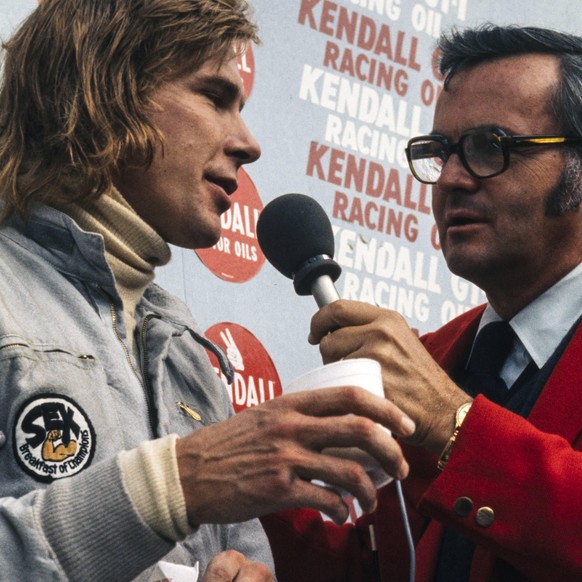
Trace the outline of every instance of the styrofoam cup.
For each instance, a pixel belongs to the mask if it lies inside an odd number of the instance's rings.
[[[355,359],[346,359],[318,367],[299,376],[290,382],[284,389],[283,394],[324,388],[344,386],[358,386],[380,397],[384,397],[383,385],[380,365],[377,361],[367,358],[359,358]],[[325,448],[324,453],[357,461],[363,466],[377,488],[381,487],[391,481],[392,477],[386,474],[378,462],[366,452],[356,447]]]
[[[346,386],[351,385],[361,387],[378,396],[384,396],[380,364],[375,360],[369,358],[343,359],[342,360],[315,368],[297,377],[287,385],[284,391],[286,393],[340,386]]]

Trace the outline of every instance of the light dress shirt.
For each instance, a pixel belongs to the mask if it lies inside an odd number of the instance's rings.
[[[503,366],[500,375],[509,389],[533,359],[539,370],[548,360],[572,326],[582,315],[582,263],[516,314],[509,322],[516,335],[513,348]],[[479,323],[479,331],[488,323],[502,319],[488,304]]]

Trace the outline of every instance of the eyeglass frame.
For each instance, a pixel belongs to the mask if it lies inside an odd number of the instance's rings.
[[[414,143],[422,141],[432,141],[439,142],[445,147],[448,154],[441,168],[441,173],[452,154],[457,154],[463,166],[471,176],[477,179],[488,179],[499,175],[508,169],[510,161],[510,149],[516,147],[567,145],[578,142],[582,143],[582,136],[543,135],[509,135],[499,128],[485,129],[481,128],[469,130],[461,135],[457,142],[451,144],[446,136],[439,134],[425,135],[412,138],[408,141],[405,151],[409,167],[413,175],[419,182],[432,185],[437,183],[440,177],[433,181],[421,179],[417,174],[413,166],[410,147]],[[463,140],[472,135],[484,133],[491,133],[499,138],[499,142],[503,156],[503,165],[500,170],[484,176],[479,175],[470,167],[462,147]]]

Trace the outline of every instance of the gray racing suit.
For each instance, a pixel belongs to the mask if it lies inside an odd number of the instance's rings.
[[[218,350],[203,337],[187,306],[154,284],[149,285],[136,310],[138,344],[142,362],[135,361],[126,338],[122,306],[111,271],[105,259],[102,236],[82,231],[69,217],[52,208],[40,206],[26,222],[16,215],[0,227],[0,580],[65,580],[102,581],[148,579],[147,568],[161,559],[190,566],[199,560],[202,573],[211,557],[225,549],[235,549],[274,568],[268,542],[257,520],[231,525],[205,525],[177,545],[160,537],[140,518],[123,485],[117,455],[122,450],[134,449],[141,442],[174,433],[182,436],[233,415],[228,395],[210,362],[206,349]],[[182,412],[179,401],[198,413],[200,421]],[[228,369],[228,361],[219,353],[222,368]]]

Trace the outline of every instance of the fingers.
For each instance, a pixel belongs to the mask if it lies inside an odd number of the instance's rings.
[[[287,492],[297,506],[308,506],[324,512],[339,524],[347,518],[347,509],[337,492],[314,485],[306,488],[302,480],[316,479],[331,487],[346,491],[356,498],[365,512],[372,512],[376,506],[376,489],[366,469],[378,469],[378,464],[391,478],[404,479],[408,474],[409,468],[399,445],[389,432],[370,419],[347,413],[341,405],[341,394],[362,391],[356,388],[322,390],[333,408],[323,406],[323,410],[339,410],[340,416],[301,416],[301,425],[291,424],[284,428],[282,422],[276,429],[289,432],[297,442],[294,455],[285,459],[291,470],[291,486]],[[395,408],[381,398],[371,397],[376,405]],[[350,405],[348,409],[360,407]],[[293,479],[294,474],[301,479]]]
[[[349,516],[349,510],[339,491],[325,485],[313,483],[307,480],[298,480],[296,487],[296,497],[297,503],[296,507],[308,507],[324,513],[332,519],[335,524],[340,525],[344,524]],[[370,504],[375,510],[375,503]],[[359,503],[361,498],[358,498]]]
[[[202,579],[202,582],[272,582],[274,579],[273,575],[269,568],[264,564],[250,561],[242,554],[233,550],[228,550],[216,555],[210,562]]]
[[[350,358],[366,357],[382,362],[386,357],[386,350],[389,349],[399,353],[404,345],[417,342],[418,338],[411,330],[402,316],[396,312],[378,308],[367,304],[345,301],[337,301],[321,309],[312,319],[309,341],[314,344],[318,344],[322,359],[324,364]]]
[[[372,455],[389,475],[401,479],[407,475],[408,469],[399,445],[378,423],[393,431],[408,434],[402,414],[393,404],[360,388],[343,387],[286,395],[242,412],[228,420],[199,430],[176,441],[176,458],[190,523],[233,523],[291,507],[310,507],[323,511],[340,524],[347,518],[347,509],[338,492],[307,482],[314,479],[348,492],[358,499],[364,511],[373,511],[376,503],[376,492],[373,482],[359,463],[326,454],[327,449],[360,449]]]
[[[346,492],[357,499],[363,511],[368,513],[376,510],[377,500],[376,488],[373,483],[361,465],[355,461],[351,461],[324,454],[320,454],[316,460],[316,464],[310,468],[303,467],[297,470],[298,477],[295,486],[295,497],[298,503],[298,507],[310,507],[326,514],[339,524],[344,523],[348,516],[348,510],[341,496]]]
[[[378,424],[366,418],[353,415],[348,415],[340,417],[319,418],[303,424],[301,440],[305,447],[311,450],[317,451],[329,448],[356,448],[366,452],[380,464],[388,474],[398,479],[404,479],[408,473],[408,466],[405,460],[400,447],[391,434]],[[354,457],[347,452],[342,457],[349,458]]]
[[[270,407],[288,407],[306,415],[318,417],[341,416],[351,414],[368,418],[384,426],[395,434],[402,436],[411,436],[416,428],[413,421],[391,402],[360,388],[351,386],[334,388],[326,388],[284,395],[266,404]]]
[[[324,306],[312,317],[309,337],[308,341],[314,345],[318,344],[325,335],[336,330],[346,327],[357,326],[361,326],[369,323],[387,311],[366,303],[352,301],[340,300]]]
[[[350,513],[342,497],[346,492],[357,499],[363,511],[367,513],[375,511],[377,504],[377,491],[372,479],[375,471],[376,477],[379,471],[378,466],[374,459],[358,448],[335,447],[326,449],[321,453],[304,452],[295,464],[294,473],[297,477],[290,480],[291,484],[287,489],[288,497],[294,499],[294,507],[309,507],[325,513],[337,524],[343,524]],[[398,473],[397,478],[404,478],[408,471],[408,465],[404,461],[402,467],[397,471],[386,470],[387,475]]]

